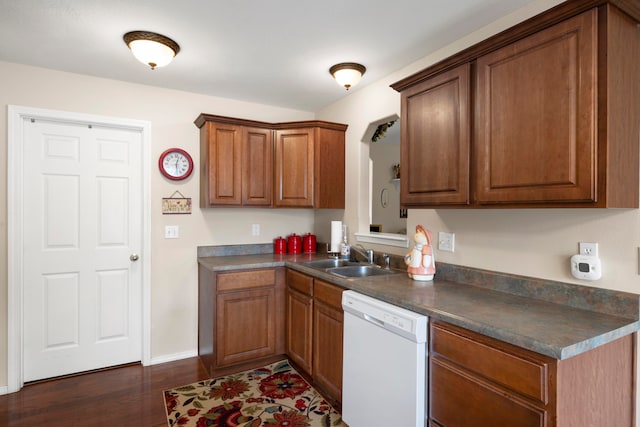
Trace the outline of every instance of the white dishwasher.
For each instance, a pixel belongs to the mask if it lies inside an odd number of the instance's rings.
[[[344,311],[342,419],[351,427],[425,427],[426,423],[427,347],[427,316],[410,311],[352,291],[344,291],[342,298],[342,306]]]

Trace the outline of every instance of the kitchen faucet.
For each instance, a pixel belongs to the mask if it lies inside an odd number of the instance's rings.
[[[370,265],[374,263],[374,253],[373,249],[367,249],[365,248],[360,244],[351,247],[352,251],[354,251],[359,254],[363,257],[367,259],[367,261]]]

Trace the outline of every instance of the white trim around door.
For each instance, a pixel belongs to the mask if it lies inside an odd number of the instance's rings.
[[[142,250],[140,256],[142,263],[142,361],[143,366],[151,364],[151,345],[150,341],[151,331],[151,240],[150,230],[151,214],[150,207],[151,123],[147,121],[34,108],[10,105],[8,109],[8,273],[8,358],[8,379],[7,392],[12,393],[20,390],[24,384],[23,375],[23,284],[22,272],[26,261],[22,256],[23,202],[22,197],[24,161],[21,148],[24,132],[23,125],[25,118],[104,126],[139,131],[142,137],[142,179],[143,183],[142,224]]]

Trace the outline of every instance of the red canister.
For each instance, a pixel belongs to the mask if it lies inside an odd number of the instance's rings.
[[[294,233],[292,235],[288,236],[288,253],[293,254],[298,254],[302,252],[302,238]]]
[[[316,253],[316,236],[310,233],[307,233],[303,238],[303,252],[308,253]]]
[[[274,240],[274,254],[285,254],[286,252],[286,240],[282,237],[280,236]]]

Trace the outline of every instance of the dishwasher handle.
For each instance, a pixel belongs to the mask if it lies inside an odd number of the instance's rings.
[[[363,318],[369,322],[377,325],[384,328],[385,326],[385,322],[377,318],[372,316],[365,313],[363,313]]]

